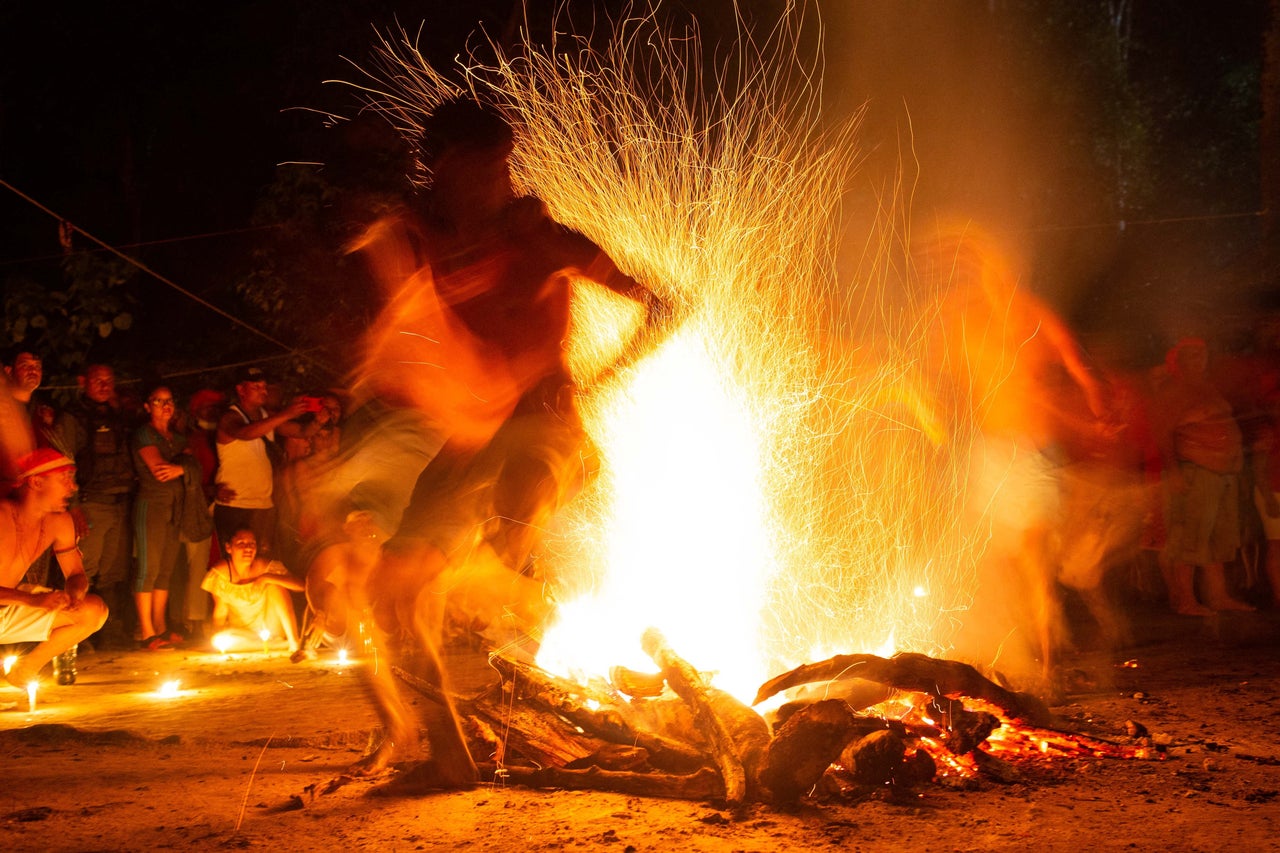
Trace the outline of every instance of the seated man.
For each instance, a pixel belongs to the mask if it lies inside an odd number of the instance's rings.
[[[252,530],[242,528],[235,531],[227,545],[228,558],[214,565],[205,575],[202,586],[214,598],[213,631],[229,633],[232,641],[228,648],[251,649],[273,637],[283,636],[287,641],[290,653],[299,649],[297,624],[290,592],[303,592],[303,583],[289,572],[281,562],[257,558],[257,539]],[[268,632],[265,640],[262,631]]]
[[[101,628],[107,616],[107,608],[99,597],[88,594],[89,585],[76,543],[74,523],[65,508],[76,488],[74,463],[67,457],[47,447],[27,454],[18,461],[19,487],[14,497],[1,501],[0,514],[0,643],[38,643],[5,675],[10,684],[24,690],[29,682],[35,680],[46,663]],[[19,587],[31,563],[51,545],[65,579],[65,590]]]
[[[371,625],[365,625],[368,604],[365,582],[380,557],[382,544],[389,535],[372,511],[354,510],[347,515],[342,528],[344,539],[321,550],[311,564],[306,576],[307,622],[303,632],[302,648],[293,655],[294,662],[315,656],[316,648],[326,645],[358,654],[364,653],[366,643],[371,642]]]

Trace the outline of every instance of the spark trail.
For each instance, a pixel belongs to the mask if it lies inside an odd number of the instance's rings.
[[[595,240],[629,273],[681,308],[679,332],[624,372],[587,386],[581,410],[603,459],[598,478],[553,524],[544,543],[560,619],[544,636],[538,662],[559,671],[603,674],[611,664],[645,667],[637,639],[646,626],[658,627],[695,666],[719,673],[718,684],[746,698],[771,673],[839,651],[899,649],[942,652],[972,589],[974,566],[985,540],[963,513],[974,419],[925,369],[928,296],[910,290],[900,192],[890,192],[879,222],[862,224],[865,247],[855,280],[842,280],[835,258],[849,231],[839,215],[859,160],[855,116],[832,122],[821,117],[821,61],[801,56],[799,24],[786,18],[760,43],[745,36],[722,74],[707,77],[696,34],[669,38],[649,15],[622,20],[598,51],[588,39],[565,36],[543,48],[526,41],[515,56],[490,45],[497,58],[464,62],[453,79],[428,66],[409,38],[384,39],[369,70],[368,100],[411,136],[436,104],[463,91],[500,109],[516,132],[512,174],[520,190],[541,197],[557,220]],[[575,302],[575,335],[568,345],[585,383],[610,356],[601,353],[634,316],[585,287]]]

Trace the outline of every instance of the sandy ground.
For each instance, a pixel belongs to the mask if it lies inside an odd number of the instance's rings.
[[[494,787],[416,797],[388,796],[376,782],[356,781],[326,795],[317,792],[361,754],[376,721],[353,668],[324,659],[293,666],[282,653],[223,656],[195,650],[82,655],[77,685],[57,689],[33,714],[13,709],[16,691],[0,691],[1,755],[0,850],[579,850],[583,849],[715,851],[838,850],[1242,850],[1280,849],[1280,740],[1275,729],[1280,696],[1280,613],[1247,614],[1204,620],[1171,617],[1153,609],[1139,620],[1140,643],[1114,653],[1079,653],[1068,663],[1079,686],[1056,711],[1065,727],[1124,741],[1126,721],[1139,722],[1169,745],[1165,759],[1149,761],[1059,757],[1019,763],[1020,778],[1004,784],[984,779],[960,785],[933,784],[896,798],[885,791],[838,803],[806,802],[788,812],[760,805],[738,815],[704,803],[636,798],[617,794]],[[163,699],[154,691],[167,679],[180,679],[180,695]],[[484,668],[460,659],[478,679]]]

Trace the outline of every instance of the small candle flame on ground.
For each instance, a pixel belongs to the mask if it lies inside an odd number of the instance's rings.
[[[179,696],[181,692],[181,685],[180,681],[175,679],[163,682],[156,692],[157,695],[162,698],[171,698]]]
[[[27,689],[29,710],[34,713],[37,709],[37,698],[38,682],[33,680],[27,684]]]
[[[263,644],[263,653],[269,653],[269,640],[271,635],[268,629],[263,628],[258,632]]]
[[[17,660],[17,655],[6,655],[3,660],[3,672],[6,676],[11,671]]]
[[[231,638],[225,633],[217,633],[212,639],[212,646],[225,657],[231,645]]]
[[[346,665],[349,661],[348,652],[346,648],[338,648],[337,660],[340,665]]]

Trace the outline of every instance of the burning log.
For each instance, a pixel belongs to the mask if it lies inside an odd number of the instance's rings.
[[[661,632],[648,628],[641,637],[642,648],[658,665],[672,689],[691,706],[699,731],[709,739],[715,763],[721,774],[726,802],[734,807],[744,803],[748,794],[749,776],[754,780],[769,742],[768,726],[758,715],[718,691],[713,695],[694,668],[669,648]],[[724,713],[718,712],[717,707],[732,713],[733,731],[727,726]]]
[[[484,724],[481,728],[489,733],[504,732],[497,745],[500,756],[513,748],[527,759],[536,763],[562,766],[595,753],[604,746],[605,741],[582,732],[556,715],[542,712],[524,703],[507,701],[500,684],[476,696],[457,700],[457,707],[463,717],[479,718]],[[408,685],[433,701],[442,703],[442,694],[435,685],[398,667],[393,667],[394,674]]]
[[[864,679],[908,690],[954,697],[962,696],[985,701],[1001,709],[1010,719],[1038,726],[1047,726],[1051,719],[1051,714],[1043,702],[1028,694],[1006,690],[983,676],[969,664],[933,658],[922,654],[902,653],[889,659],[867,654],[839,655],[820,663],[806,664],[769,680],[759,690],[753,704],[757,704],[784,690],[809,683],[850,678]]]
[[[967,754],[974,750],[990,736],[992,732],[1001,726],[1001,722],[995,715],[982,711],[968,711],[960,701],[933,697],[929,705],[930,712],[939,718],[943,731],[943,742],[950,752],[957,755]]]
[[[677,773],[688,773],[707,765],[710,758],[686,743],[636,727],[627,721],[611,695],[558,678],[543,670],[492,654],[489,661],[512,687],[513,695],[520,700],[534,703],[559,716],[572,724],[597,737],[615,744],[632,745],[645,749],[655,767]],[[597,707],[587,707],[587,702]]]
[[[833,699],[816,702],[794,713],[780,728],[768,748],[760,774],[760,781],[772,794],[774,801],[780,803],[794,801],[814,786],[840,754],[842,748],[856,733],[858,719],[844,700]]]

